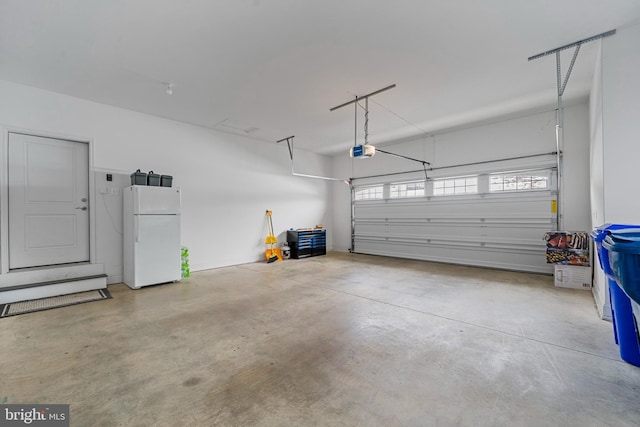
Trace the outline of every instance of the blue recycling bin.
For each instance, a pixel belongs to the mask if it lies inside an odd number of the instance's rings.
[[[609,253],[609,265],[617,282],[629,297],[638,304],[640,304],[640,225],[636,228],[630,228],[614,230],[609,230],[603,242],[603,247],[607,249]]]
[[[592,231],[591,236],[595,243],[600,265],[604,272],[607,278],[611,304],[612,320],[615,340],[619,347],[620,357],[625,361],[636,366],[640,366],[640,336],[635,318],[631,300],[618,284],[616,280],[615,275],[610,265],[610,253],[607,247],[603,243],[606,238],[613,232],[624,229],[629,230],[635,228],[636,231],[640,232],[640,226],[636,226],[619,224],[605,224]]]

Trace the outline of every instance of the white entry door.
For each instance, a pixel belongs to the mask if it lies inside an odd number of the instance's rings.
[[[79,142],[14,133],[9,133],[8,146],[9,204],[9,268],[14,269],[68,263],[85,262],[89,261],[89,223],[88,144]]]

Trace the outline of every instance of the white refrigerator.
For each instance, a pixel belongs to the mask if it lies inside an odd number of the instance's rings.
[[[181,194],[179,188],[152,186],[134,185],[123,189],[123,282],[133,289],[155,284],[178,281],[181,277],[180,209]]]

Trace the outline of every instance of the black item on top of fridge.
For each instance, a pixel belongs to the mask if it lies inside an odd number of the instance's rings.
[[[171,187],[172,185],[172,176],[168,175],[161,175],[160,180],[160,186],[165,187]]]
[[[147,174],[143,172],[142,173],[140,169],[136,169],[138,170],[130,174],[131,180],[131,185],[147,185]]]
[[[156,174],[152,171],[150,171],[147,176],[147,185],[150,186],[160,186],[160,175]]]

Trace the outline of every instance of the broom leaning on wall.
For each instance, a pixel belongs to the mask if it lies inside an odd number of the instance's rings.
[[[272,210],[266,210],[267,222],[268,230],[268,234],[265,240],[265,244],[270,245],[270,248],[265,251],[265,255],[268,263],[270,263],[282,260],[281,249],[279,248],[274,248],[273,244],[277,244],[277,239],[275,235],[274,235],[272,219]]]

